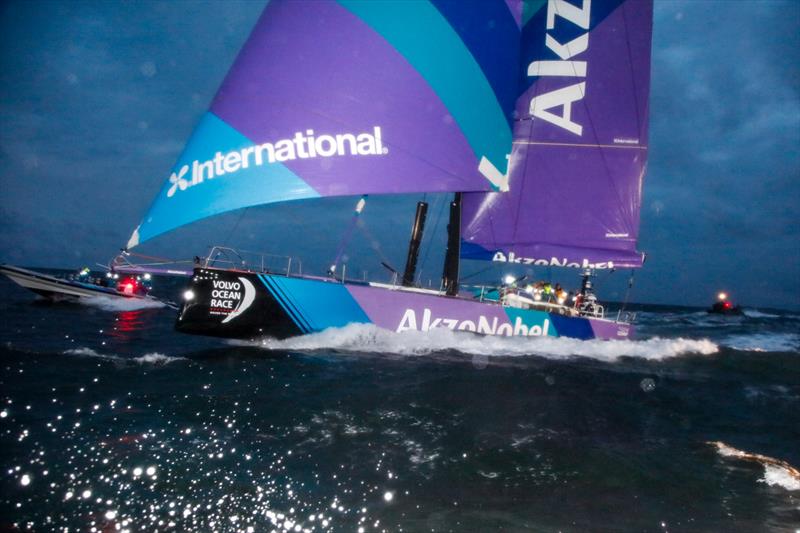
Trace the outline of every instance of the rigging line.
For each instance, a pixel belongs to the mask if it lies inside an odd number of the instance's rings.
[[[626,11],[627,5],[623,3],[621,12],[624,23],[625,35],[625,40],[628,54],[629,64],[629,72],[631,76],[631,83],[633,87],[633,95],[636,113],[637,131],[641,136],[642,130],[642,123],[641,118],[639,115],[639,108],[638,93],[636,83],[636,78],[633,66],[633,56],[631,46],[631,41],[629,33],[629,27],[627,22]]]
[[[362,195],[357,203],[355,211],[348,226],[343,235],[337,250],[337,254],[332,264],[331,270],[335,270],[345,250],[349,243],[356,225],[366,203],[367,195]]]
[[[247,212],[250,207],[246,207],[241,213],[238,218],[235,224],[230,231],[227,236],[223,241],[223,246],[228,246],[228,242],[238,227]]]
[[[624,312],[626,308],[629,301],[629,297],[634,283],[635,270],[631,268],[631,273],[625,295],[625,297],[622,308],[621,308],[620,312]]]
[[[541,142],[533,141],[514,141],[513,144],[524,145],[560,146],[565,147],[574,147],[597,148],[635,149],[647,150],[648,146],[634,145],[618,145],[596,144],[572,143]]]
[[[136,263],[129,262],[128,265],[138,267],[154,266],[158,266],[176,264],[180,264],[184,263],[188,264],[193,263],[193,260],[166,260],[161,262]],[[118,265],[121,266],[126,266],[124,265]]]
[[[152,256],[134,252],[125,252],[125,255],[138,257],[152,260],[159,261],[165,264],[173,262],[178,262],[178,261],[167,258]],[[115,260],[119,255],[114,258]]]
[[[360,224],[356,224],[356,227],[364,233],[371,242],[376,244],[376,246],[369,246],[378,255],[379,259],[387,264],[391,265],[392,264],[388,257],[383,253],[379,243],[374,237],[367,227],[365,223]]]
[[[599,289],[611,276],[615,271],[615,268],[611,268],[602,279],[598,279],[598,282],[594,284],[596,289]]]
[[[460,281],[463,281],[471,278],[488,271],[494,268],[497,265],[491,264],[489,266],[485,268],[471,274],[467,276],[461,277]]]
[[[431,249],[432,249],[433,240],[439,225],[445,206],[450,203],[445,201],[442,202],[438,213],[435,222],[433,229],[429,234],[428,244],[425,250],[425,254],[422,262],[419,269],[420,273],[423,271]]]

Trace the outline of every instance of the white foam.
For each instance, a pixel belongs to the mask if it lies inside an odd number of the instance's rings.
[[[131,360],[141,364],[166,364],[177,361],[181,360],[185,360],[187,358],[182,357],[165,355],[157,352],[153,352],[137,357],[136,357]]]
[[[791,491],[800,491],[800,479],[799,479],[792,475],[790,471],[783,467],[771,465],[765,465],[765,472],[763,477],[758,480],[771,486],[778,486]]]
[[[632,357],[653,360],[659,360],[689,354],[712,354],[718,351],[718,346],[706,339],[670,339],[654,338],[639,341],[629,340],[579,340],[570,338],[481,336],[439,328],[428,332],[410,331],[395,333],[370,324],[351,324],[342,328],[331,328],[322,332],[281,340],[267,338],[260,341],[259,345],[270,350],[291,350],[312,351],[330,349],[361,353],[383,353],[403,355],[424,355],[452,351],[481,356],[519,356],[534,355],[554,359],[564,359],[579,356],[605,361],[615,361],[622,357]]]
[[[795,468],[784,461],[770,457],[739,450],[719,441],[708,443],[715,446],[720,455],[727,458],[735,458],[760,464],[764,467],[764,476],[758,481],[774,486],[780,486],[788,490],[800,490],[800,472]]]
[[[170,356],[156,352],[148,353],[138,357],[123,357],[116,355],[100,353],[90,348],[84,347],[67,350],[63,353],[66,355],[74,355],[86,357],[93,357],[120,362],[133,362],[141,364],[151,364],[158,365],[167,364],[175,361],[187,359],[183,357]]]
[[[100,358],[111,359],[116,358],[116,356],[101,354],[90,348],[84,347],[80,347],[82,348],[70,349],[63,352],[66,355],[73,355],[89,357],[96,357]]]
[[[637,313],[637,323],[640,330],[643,328],[665,326],[683,326],[712,327],[716,328],[725,327],[733,327],[737,328],[741,327],[744,317],[738,316],[730,316],[710,314],[705,311],[698,311],[694,312],[670,313],[643,312]]]
[[[743,309],[744,315],[751,318],[781,318],[780,315],[774,314],[766,313],[753,309]]]
[[[80,298],[78,301],[83,304],[91,306],[106,311],[116,312],[117,311],[132,311],[144,309],[161,308],[167,307],[166,303],[150,298],[131,298],[94,296],[92,297]]]
[[[790,333],[759,333],[747,335],[733,335],[725,338],[721,344],[737,350],[745,351],[768,352],[788,352],[800,350],[800,334]]]
[[[719,454],[725,457],[745,457],[748,455],[747,453],[732,447],[722,442],[711,442],[712,445],[716,446],[717,450]]]

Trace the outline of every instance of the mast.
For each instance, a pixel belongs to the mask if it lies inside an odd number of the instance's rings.
[[[409,243],[406,265],[402,280],[402,285],[407,287],[413,285],[416,273],[416,268],[419,250],[424,229],[428,205],[426,202],[418,202],[413,226]]]
[[[446,294],[450,296],[457,296],[458,288],[460,245],[461,205],[462,193],[457,192],[453,200],[450,204],[450,216],[447,228],[448,232],[448,239],[444,264],[442,282]]]
[[[582,280],[580,292],[579,294],[583,297],[593,292],[591,278],[593,275],[593,271],[589,268],[585,268],[582,273]]]

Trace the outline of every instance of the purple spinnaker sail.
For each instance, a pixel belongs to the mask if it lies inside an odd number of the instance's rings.
[[[498,190],[506,169],[512,136],[511,120],[516,96],[516,67],[519,58],[520,6],[518,0],[485,0],[465,4],[457,0],[386,0],[379,2],[351,0],[271,0],[161,190],[128,243],[129,248],[165,232],[206,217],[249,206],[313,198],[345,195]]]
[[[508,193],[470,193],[464,194],[462,222],[462,258],[542,265],[602,268],[642,266],[643,254],[636,251],[643,178],[646,170],[652,12],[651,0],[578,1],[554,0],[544,3],[525,23],[522,35],[522,91],[517,101]]]

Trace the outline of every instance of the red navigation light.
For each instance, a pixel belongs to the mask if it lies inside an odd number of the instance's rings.
[[[118,286],[123,293],[128,294],[132,294],[136,291],[137,283],[135,279],[131,277],[128,277],[121,282]]]
[[[726,301],[724,304],[723,304],[726,309],[730,309],[732,306],[732,304],[731,303]]]

